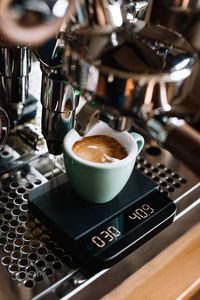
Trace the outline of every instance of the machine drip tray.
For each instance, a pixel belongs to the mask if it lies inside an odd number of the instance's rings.
[[[87,268],[97,270],[109,267],[120,260],[124,257],[167,226],[173,221],[176,210],[175,204],[167,197],[163,195],[158,191],[157,186],[154,182],[137,170],[134,170],[128,182],[124,188],[112,201],[102,204],[96,204],[88,203],[79,198],[73,191],[69,182],[64,174],[52,181],[48,182],[31,192],[29,202],[29,207],[51,230],[55,238],[60,245],[70,250],[73,256],[83,265]]]

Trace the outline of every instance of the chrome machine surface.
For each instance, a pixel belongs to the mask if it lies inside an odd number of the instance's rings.
[[[12,300],[99,299],[136,271],[195,224],[199,221],[200,206],[199,155],[198,149],[200,143],[199,126],[199,105],[195,115],[187,110],[187,99],[179,102],[192,82],[187,77],[192,74],[197,81],[196,67],[199,63],[196,51],[181,35],[161,26],[144,22],[149,1],[102,1],[99,7],[96,1],[73,1],[77,6],[69,5],[74,18],[68,19],[69,14],[65,12],[67,1],[38,1],[38,7],[30,1],[3,0],[0,5],[0,33],[7,38],[0,41],[0,71],[1,83],[7,83],[0,87],[1,94],[0,103],[4,110],[0,111],[0,142],[5,143],[10,121],[11,127],[6,144],[0,152],[0,299]],[[143,134],[146,142],[143,150],[137,159],[136,168],[157,183],[161,192],[169,196],[177,204],[177,213],[174,223],[110,269],[97,273],[87,270],[77,263],[74,257],[56,243],[47,227],[36,216],[29,212],[27,204],[29,193],[49,180],[59,181],[59,175],[65,173],[62,155],[62,144],[63,134],[67,132],[76,124],[77,128],[83,132],[97,119],[102,119],[117,130],[132,128]],[[193,4],[186,7],[176,7],[173,1],[167,1],[173,12],[180,13],[193,9]],[[110,102],[114,96],[121,99],[113,106]],[[118,14],[120,23],[116,21],[113,11]],[[10,31],[7,20],[13,21]],[[27,44],[27,35],[32,44]],[[16,37],[20,31],[20,42]],[[58,31],[57,37],[50,39]],[[132,56],[136,64],[131,64]],[[181,103],[183,110],[177,109]],[[34,52],[33,63],[30,58]],[[13,40],[12,45],[7,39]]]

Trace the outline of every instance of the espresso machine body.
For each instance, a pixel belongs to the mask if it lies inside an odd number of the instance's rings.
[[[0,276],[3,283],[1,292],[4,299],[74,299],[99,299],[146,263],[195,224],[199,220],[200,164],[199,103],[197,98],[199,73],[198,42],[199,6],[197,1],[155,1],[133,0],[103,1],[93,0],[89,1],[41,0],[37,1],[21,0],[1,0],[0,5],[0,197],[0,251],[1,255]],[[135,130],[145,137],[145,146],[137,159],[135,168],[127,185],[115,199],[106,204],[89,205],[75,195],[67,179],[62,153],[64,136],[74,127],[82,136],[100,119],[116,131]],[[105,284],[105,273],[111,279]]]

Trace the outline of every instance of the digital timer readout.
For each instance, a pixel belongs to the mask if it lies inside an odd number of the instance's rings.
[[[147,204],[143,204],[142,206],[132,210],[125,214],[124,217],[123,224],[122,221],[122,216],[119,216],[118,219],[114,219],[112,223],[112,225],[109,223],[110,226],[107,226],[101,231],[97,234],[91,237],[91,241],[92,245],[96,247],[98,249],[102,249],[110,244],[114,241],[115,241],[130,230],[131,229],[136,226],[142,221],[152,215],[155,211],[152,207]],[[116,222],[118,225],[113,226]],[[127,229],[127,225],[129,229],[128,231]]]

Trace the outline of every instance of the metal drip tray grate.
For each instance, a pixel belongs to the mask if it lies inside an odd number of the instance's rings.
[[[139,156],[137,160],[136,166],[138,170],[139,170],[158,184],[161,192],[167,195],[171,195],[171,193],[176,192],[174,191],[181,188],[187,183],[187,179],[184,178],[170,169],[165,166],[165,165],[161,163],[153,164],[148,161],[142,157]]]
[[[28,212],[28,206],[27,204],[29,192],[46,181],[46,179],[37,172],[34,168],[30,168],[26,166],[10,176],[9,177],[5,176],[1,182],[0,201],[0,244],[3,252],[1,260],[1,264],[6,267],[12,278],[23,285],[28,288],[33,288],[39,282],[45,280],[50,279],[56,275],[57,279],[58,279],[57,273],[59,272],[61,277],[73,268],[72,258],[52,240],[51,235],[45,225],[40,222],[37,218]]]

